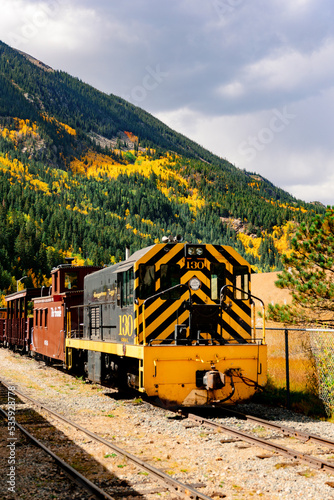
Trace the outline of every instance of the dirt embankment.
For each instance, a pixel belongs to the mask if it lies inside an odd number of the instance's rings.
[[[275,272],[269,273],[262,273],[252,274],[251,278],[252,288],[252,294],[262,299],[266,307],[269,303],[276,304],[290,304],[292,299],[290,291],[284,289],[280,289],[275,286],[275,281],[277,281],[279,273]]]

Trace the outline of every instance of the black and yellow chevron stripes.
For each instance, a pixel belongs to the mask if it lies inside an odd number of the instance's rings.
[[[169,243],[154,245],[134,264],[135,282],[135,296],[139,297],[140,276],[139,265],[154,266],[155,279],[153,295],[163,291],[161,270],[163,265],[178,265],[180,271],[179,284],[188,284],[189,280],[194,277],[200,280],[201,285],[199,289],[191,292],[192,305],[198,319],[204,310],[203,305],[219,307],[219,302],[211,299],[211,276],[213,264],[225,264],[225,275],[224,284],[230,285],[226,292],[226,300],[219,312],[216,331],[204,332],[205,316],[204,314],[200,334],[203,339],[214,339],[220,343],[245,343],[250,340],[251,332],[251,312],[250,301],[237,299],[232,289],[235,284],[236,269],[242,266],[247,269],[249,276],[251,272],[248,264],[233,248],[216,245],[194,245],[201,248],[201,255],[188,255],[187,250],[190,244]],[[137,336],[137,343],[174,343],[175,324],[182,324],[187,326],[189,337],[189,306],[187,302],[189,298],[189,292],[185,291],[180,298],[173,300],[159,297],[144,304],[144,298],[137,298],[135,308],[135,329]],[[210,307],[209,313],[215,314],[215,307]],[[196,325],[191,324],[191,330],[196,332]]]

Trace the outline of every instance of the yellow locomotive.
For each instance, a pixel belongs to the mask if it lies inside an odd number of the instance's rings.
[[[256,338],[254,305],[255,299],[251,294],[251,266],[232,247],[219,245],[180,243],[178,237],[137,251],[124,261],[85,276],[84,293],[84,303],[81,309],[79,322],[77,307],[75,311],[75,328],[71,329],[71,310],[67,311],[67,337],[65,341],[66,360],[68,367],[84,366],[87,378],[93,381],[119,387],[132,387],[168,405],[205,405],[217,402],[235,402],[249,398],[256,390],[266,382],[266,363],[267,355],[263,328],[260,338]]]

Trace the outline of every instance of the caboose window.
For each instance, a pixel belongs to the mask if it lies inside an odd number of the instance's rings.
[[[226,284],[225,277],[225,270],[226,272],[225,264],[219,263],[212,263],[211,266],[211,299],[216,301],[220,300],[219,294],[222,287]]]
[[[145,299],[155,294],[155,270],[154,265],[150,265],[141,264],[139,267],[139,299]]]
[[[44,327],[47,328],[48,324],[48,309],[44,309]]]
[[[76,272],[73,272],[69,273],[69,272],[65,274],[65,289],[71,290],[76,289],[77,289],[78,285],[78,277]]]
[[[234,299],[245,300],[248,298],[249,288],[249,271],[248,267],[244,266],[239,266],[234,268],[234,286],[236,287],[234,290]]]

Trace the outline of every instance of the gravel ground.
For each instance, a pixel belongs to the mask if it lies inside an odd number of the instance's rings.
[[[231,438],[226,434],[214,432],[143,402],[139,399],[120,399],[116,392],[83,381],[33,360],[0,348],[1,379],[9,381],[20,390],[60,413],[65,415],[123,448],[183,482],[194,485],[202,492],[214,499],[263,499],[267,500],[304,498],[318,500],[334,499],[334,476],[312,468],[296,460],[275,455],[262,449]],[[16,495],[11,497],[6,483],[9,472],[7,441],[7,424],[0,427],[2,445],[0,461],[1,470],[5,471],[0,482],[0,498],[86,499],[91,497],[68,485],[67,480],[58,478],[53,481],[54,472],[50,472],[45,461],[37,451],[22,438],[17,445]],[[115,455],[110,449],[92,442],[90,438],[53,419],[52,423],[57,433],[56,445],[61,449],[62,441],[71,440],[78,454],[86,454],[87,468],[82,473],[104,488],[108,484],[126,485],[133,482],[134,474],[138,477],[134,489],[143,490],[148,479],[123,458]],[[305,416],[278,408],[269,408],[263,416],[304,431],[334,439],[334,424],[327,422],[315,421]],[[271,437],[288,447],[302,450],[313,455],[323,455],[324,451],[316,444],[301,445],[295,438],[283,438],[274,432],[234,418],[224,418],[223,423],[248,432],[254,432],[261,437]],[[263,408],[257,405],[249,404],[238,407],[240,412],[261,414]],[[150,493],[140,498],[176,498],[171,494],[158,489],[155,493]],[[334,460],[334,452],[325,456],[328,461]],[[45,464],[40,466],[41,457]]]

